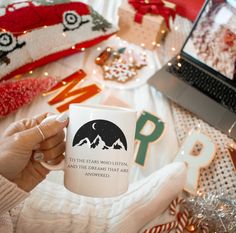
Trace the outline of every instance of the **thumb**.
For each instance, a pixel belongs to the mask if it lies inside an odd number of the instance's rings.
[[[65,128],[68,124],[68,115],[64,113],[65,114],[50,116],[46,118],[38,125],[34,127],[18,133],[18,139],[24,143],[28,146],[32,148],[39,144],[43,141],[53,136],[54,136]]]

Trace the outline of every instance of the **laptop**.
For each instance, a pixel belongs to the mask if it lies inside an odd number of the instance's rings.
[[[232,138],[236,140],[236,0],[207,0],[204,5],[194,25],[179,54],[172,59],[151,77],[148,82],[158,90],[175,102],[182,106]]]

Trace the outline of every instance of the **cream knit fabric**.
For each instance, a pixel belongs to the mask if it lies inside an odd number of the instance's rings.
[[[57,185],[51,182],[45,181],[38,186],[31,194],[31,195],[25,202],[18,221],[17,228],[17,233],[40,233],[44,232],[67,233],[136,233],[148,222],[155,216],[160,216],[170,203],[181,191],[185,183],[187,169],[184,163],[171,163],[147,177],[130,185],[129,190],[122,195],[112,198],[91,198],[77,195],[70,192],[61,185]]]
[[[9,212],[12,208],[16,206],[29,195],[29,194],[18,188],[16,184],[12,183],[0,175],[0,233],[12,233],[13,231],[13,225]]]

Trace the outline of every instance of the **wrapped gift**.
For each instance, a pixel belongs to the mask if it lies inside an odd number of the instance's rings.
[[[142,46],[148,49],[153,50],[156,46],[161,40],[169,29],[169,19],[170,17],[174,18],[175,14],[175,4],[167,2],[163,2],[160,0],[152,0],[148,1],[136,0],[129,0],[129,2],[124,2],[120,7],[118,12],[119,16],[119,25],[120,29],[117,35],[123,39],[135,44]]]

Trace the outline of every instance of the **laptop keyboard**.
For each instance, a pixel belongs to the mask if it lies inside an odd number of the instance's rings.
[[[197,89],[216,101],[233,112],[236,113],[236,91],[229,87],[225,85],[221,82],[206,73],[194,66],[190,63],[183,59],[179,59],[181,60],[176,60],[176,63],[171,65],[172,66],[168,66],[167,70],[171,73],[175,74],[176,76],[185,82],[186,82]]]

